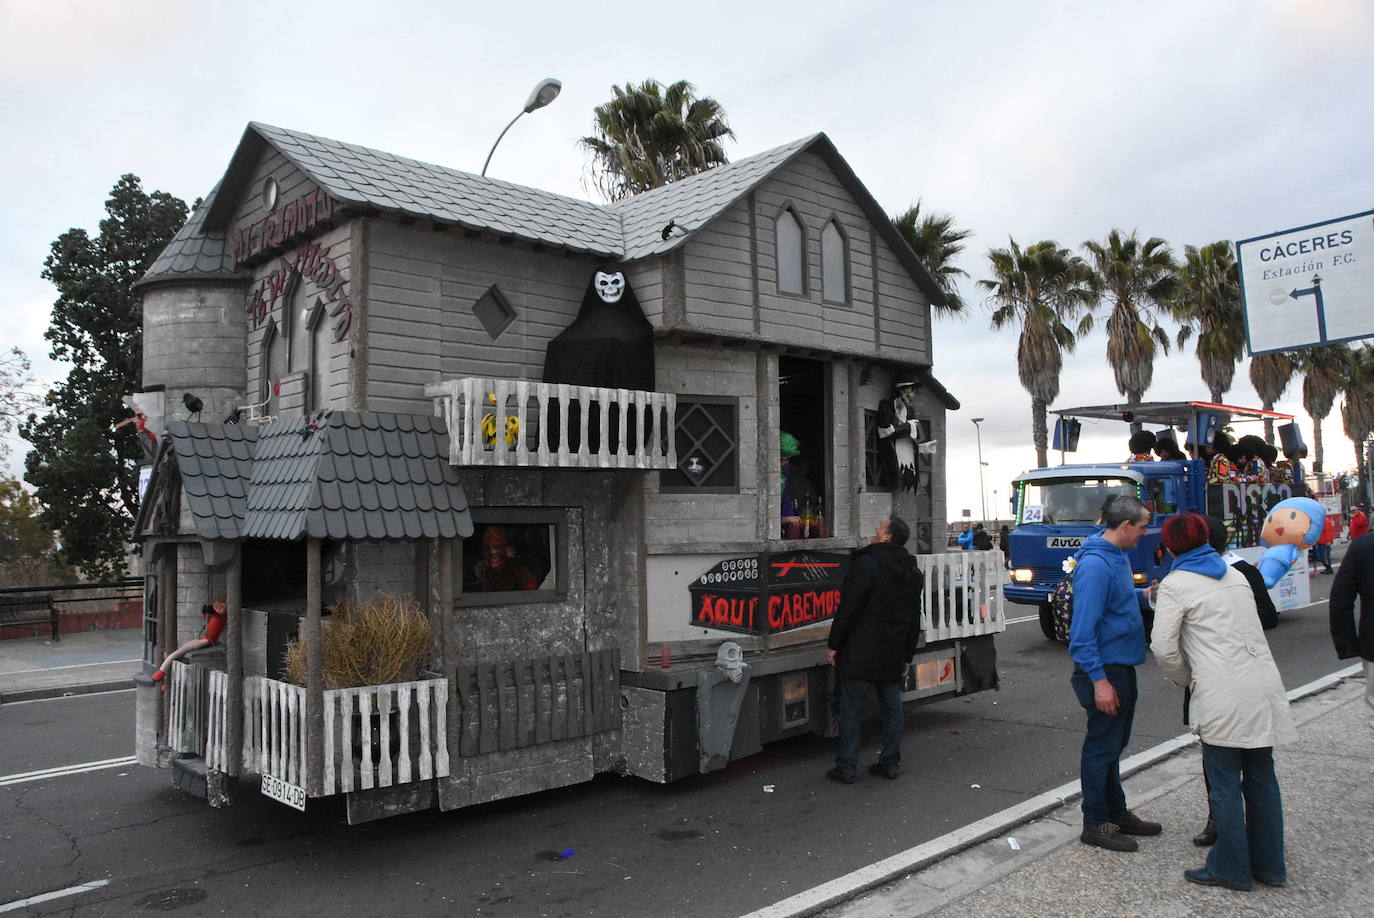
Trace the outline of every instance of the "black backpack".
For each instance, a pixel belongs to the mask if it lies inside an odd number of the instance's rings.
[[[979,550],[989,550],[993,548],[992,538],[985,529],[975,531],[972,541],[972,548]]]
[[[1073,610],[1073,572],[1069,572],[1059,581],[1051,592],[1049,599],[1052,611],[1052,618],[1055,640],[1066,647],[1070,642],[1070,632]]]

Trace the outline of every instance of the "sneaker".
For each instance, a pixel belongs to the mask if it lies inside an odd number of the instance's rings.
[[[1214,821],[1209,818],[1201,831],[1193,837],[1192,842],[1195,846],[1202,847],[1208,847],[1214,844],[1217,840],[1217,832]]]
[[[1183,873],[1186,880],[1199,885],[1226,888],[1238,891],[1251,891],[1252,886],[1235,884],[1213,874],[1206,867],[1187,870]]]
[[[872,774],[891,780],[897,779],[900,774],[900,770],[899,766],[879,762],[870,765],[868,771]]]
[[[1155,836],[1162,833],[1162,824],[1142,819],[1131,811],[1127,810],[1115,817],[1115,822],[1120,832],[1127,835],[1142,836]]]
[[[1114,822],[1095,825],[1085,826],[1080,836],[1080,841],[1085,844],[1099,847],[1109,850],[1124,852],[1134,852],[1138,850],[1138,843],[1132,838],[1119,831],[1119,827]]]
[[[853,773],[842,771],[838,767],[830,769],[826,773],[826,777],[835,782],[847,785],[851,785],[856,782],[856,777]]]

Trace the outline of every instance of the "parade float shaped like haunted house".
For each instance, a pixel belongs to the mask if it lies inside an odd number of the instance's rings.
[[[172,766],[177,784],[223,803],[247,775],[286,804],[343,794],[352,822],[435,805],[445,810],[578,782],[611,770],[661,782],[716,769],[781,737],[833,731],[824,643],[848,554],[894,511],[912,522],[912,544],[929,582],[923,601],[925,637],[907,699],[987,688],[992,634],[1004,628],[992,556],[929,554],[944,536],[943,413],[959,406],[931,374],[931,304],[942,299],[938,288],[825,135],[815,135],[610,205],[600,205],[255,122],[247,128],[223,177],[139,283],[144,308],[143,389],[128,400],[157,438],[136,535],[144,542],[147,669],[199,629],[201,605],[224,594],[229,616],[223,641],[171,665],[166,692],[141,679],[137,753],[142,764]],[[331,609],[384,596],[408,597],[429,617],[434,645],[424,673],[406,683],[332,688],[319,675]],[[781,433],[800,443],[791,467],[808,478],[806,540],[783,540]],[[921,442],[917,473],[898,475],[885,444],[896,384],[905,383],[901,415]],[[305,685],[285,681],[282,653],[293,638],[306,648]]]

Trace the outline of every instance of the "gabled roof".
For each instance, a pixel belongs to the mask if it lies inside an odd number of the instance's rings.
[[[448,437],[442,419],[421,415],[333,411],[306,418],[276,421],[262,427],[170,421],[166,435],[198,537],[206,540],[323,538],[354,541],[399,540],[467,537],[474,529],[457,471],[448,463]],[[166,486],[155,479],[149,490]]]
[[[502,236],[617,260],[633,260],[663,254],[680,246],[720,214],[802,153],[813,152],[824,159],[928,298],[937,305],[945,302],[942,291],[825,134],[816,134],[608,205],[603,205],[279,127],[250,122],[218,188],[220,193],[205,202],[202,232],[220,235],[220,244],[264,150],[275,149],[341,205],[498,234]],[[678,228],[664,239],[664,230],[671,221]],[[157,279],[152,269],[140,284]]]

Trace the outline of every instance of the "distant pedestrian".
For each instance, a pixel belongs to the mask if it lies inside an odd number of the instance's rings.
[[[1374,535],[1367,534],[1351,543],[1332,583],[1329,602],[1330,628],[1335,649],[1340,659],[1362,658],[1366,681],[1365,701],[1374,714]],[[1356,613],[1356,598],[1360,601],[1358,619]],[[1374,728],[1374,718],[1369,723]]]
[[[979,522],[974,525],[971,543],[971,547],[976,550],[991,550],[993,546],[991,535],[987,531],[983,523]]]
[[[1334,518],[1337,514],[1327,513],[1324,519],[1322,531],[1314,547],[1314,554],[1316,562],[1323,565],[1323,573],[1328,574],[1334,573],[1331,563],[1331,547],[1335,539],[1336,526]]]
[[[1349,540],[1353,542],[1369,532],[1369,520],[1362,505],[1356,505],[1351,514],[1349,524]]]
[[[970,526],[966,524],[964,529],[958,536],[957,541],[962,551],[972,550],[973,544],[974,531]]]
[[[1160,667],[1176,684],[1192,687],[1189,712],[1192,729],[1199,735],[1217,837],[1203,867],[1185,871],[1186,880],[1202,885],[1250,891],[1256,881],[1273,886],[1287,885],[1282,803],[1273,760],[1273,746],[1296,739],[1283,682],[1262,632],[1250,584],[1208,544],[1208,523],[1197,513],[1181,513],[1164,522],[1160,538],[1174,558],[1173,567],[1159,587],[1151,646]]]
[[[910,534],[906,522],[895,516],[880,522],[869,545],[853,552],[850,569],[842,585],[840,602],[828,638],[828,660],[837,671],[839,748],[835,766],[827,772],[827,777],[842,784],[855,783],[860,749],[860,718],[870,687],[876,692],[881,714],[882,744],[878,761],[869,767],[870,772],[892,780],[900,775],[902,726],[901,681],[907,674],[920,637],[920,598],[924,579],[914,557],[904,548]]]
[[[1084,828],[1080,838],[1083,843],[1117,851],[1136,851],[1139,845],[1132,836],[1160,835],[1162,825],[1140,818],[1128,809],[1120,777],[1120,757],[1129,743],[1137,697],[1136,667],[1145,661],[1146,642],[1141,607],[1142,593],[1133,586],[1131,566],[1125,552],[1136,547],[1148,528],[1150,512],[1136,497],[1121,495],[1105,501],[1102,512],[1103,533],[1088,538],[1079,552],[1073,578],[1074,598],[1069,651],[1075,665],[1071,681],[1078,701],[1087,714],[1087,729],[1080,754]]]

